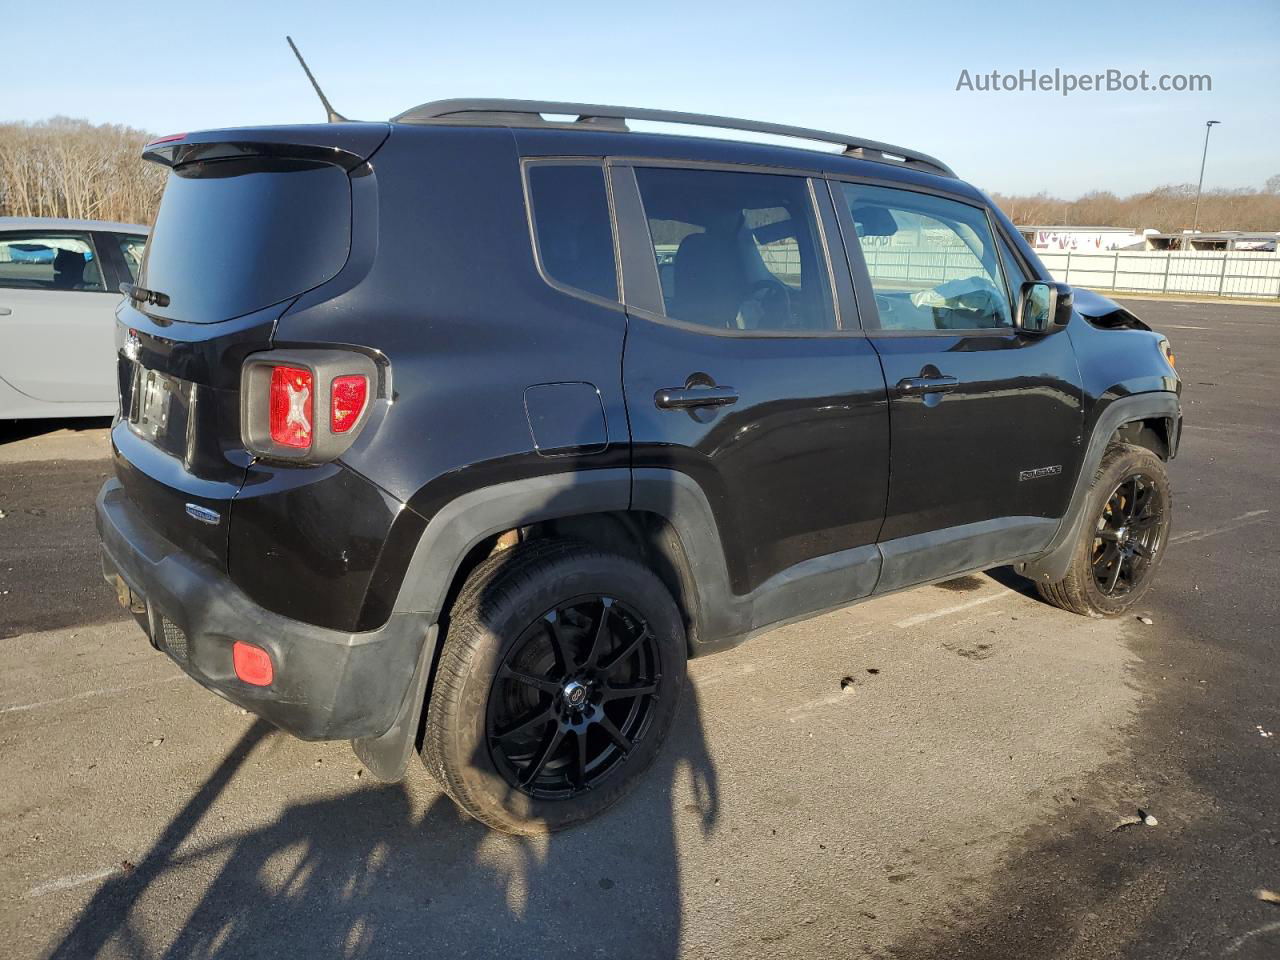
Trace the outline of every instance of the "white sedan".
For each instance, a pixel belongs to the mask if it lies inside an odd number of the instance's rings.
[[[136,282],[148,231],[146,226],[85,220],[0,217],[0,419],[108,416],[115,414],[117,402],[114,312],[121,299],[120,284]]]

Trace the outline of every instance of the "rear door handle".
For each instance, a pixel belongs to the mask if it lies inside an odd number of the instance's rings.
[[[664,409],[687,409],[708,406],[724,406],[736,403],[739,398],[735,388],[724,386],[695,386],[693,387],[665,388],[657,391],[655,395],[655,406]]]
[[[7,307],[0,306],[0,316],[9,316],[12,312],[11,308]]]
[[[897,388],[901,393],[913,395],[951,391],[959,384],[957,378],[950,376],[904,378],[898,382]]]

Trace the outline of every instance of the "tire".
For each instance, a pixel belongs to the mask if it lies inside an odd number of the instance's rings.
[[[1040,596],[1048,602],[1069,611],[1091,617],[1117,617],[1131,610],[1151,587],[1166,548],[1172,511],[1172,495],[1164,462],[1148,448],[1127,444],[1115,444],[1107,450],[1091,485],[1068,572],[1063,579],[1055,583],[1036,583]]]
[[[454,603],[428,706],[422,760],[462,811],[493,828],[511,834],[538,834],[559,830],[599,814],[626,794],[656,757],[673,721],[686,674],[685,631],[677,606],[658,576],[635,560],[578,541],[550,540],[523,544],[489,558],[470,575]]]

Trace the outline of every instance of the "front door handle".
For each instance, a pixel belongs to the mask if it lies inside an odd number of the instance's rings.
[[[957,378],[950,376],[932,376],[928,377],[904,378],[898,382],[897,389],[902,393],[912,395],[945,392],[952,390],[957,386],[958,382]]]
[[[11,315],[12,311],[9,307],[0,306],[0,316],[7,316]]]
[[[711,406],[724,406],[736,403],[739,398],[735,388],[724,386],[689,386],[676,388],[662,388],[655,393],[655,405],[663,409],[688,409]]]

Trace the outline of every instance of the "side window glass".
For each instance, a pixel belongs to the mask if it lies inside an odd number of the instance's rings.
[[[1012,326],[1012,316],[999,258],[985,213],[979,208],[937,196],[898,189],[842,184],[876,297],[881,330],[989,329]]]
[[[619,299],[612,230],[602,167],[594,164],[534,164],[528,167],[528,179],[538,256],[545,274],[554,282],[611,300]]]
[[[1023,269],[1019,261],[1004,239],[1000,236],[998,243],[1001,260],[1008,283],[1011,300],[1016,300],[1023,284],[1031,279]]]
[[[666,316],[718,330],[799,332],[833,330],[837,324],[807,181],[799,176],[639,167],[635,169],[662,286]]]
[[[146,237],[135,235],[117,235],[121,254],[129,272],[132,282],[137,282],[146,242]]]
[[[100,265],[88,236],[83,234],[23,232],[19,233],[0,234],[0,287],[18,289],[103,292],[105,288]]]

